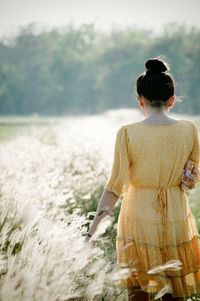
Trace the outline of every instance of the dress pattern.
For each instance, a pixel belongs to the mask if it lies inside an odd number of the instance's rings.
[[[117,262],[120,266],[133,268],[128,278],[121,278],[120,285],[125,288],[135,286],[140,287],[146,292],[150,281],[155,281],[158,292],[168,283],[173,297],[186,297],[200,292],[200,238],[195,219],[192,213],[186,193],[180,187],[182,171],[188,158],[193,160],[197,167],[200,168],[200,146],[198,128],[193,121],[185,120],[177,120],[176,123],[165,125],[153,125],[137,122],[121,126],[117,131],[112,169],[104,188],[115,193],[121,200],[121,205],[117,227],[116,248]],[[154,274],[146,273],[151,269],[162,265],[171,260],[178,260],[182,263],[180,270],[166,269]]]

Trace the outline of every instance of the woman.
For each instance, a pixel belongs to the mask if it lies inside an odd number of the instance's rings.
[[[93,234],[103,215],[102,212],[107,208],[106,214],[113,209],[119,197],[123,197],[118,222],[116,243],[117,263],[121,266],[126,266],[135,269],[127,278],[120,280],[121,287],[128,288],[129,300],[149,300],[149,283],[153,282],[157,292],[167,285],[171,289],[164,295],[163,300],[180,300],[184,297],[200,292],[200,243],[196,223],[188,202],[187,196],[181,185],[182,173],[188,162],[192,162],[197,171],[200,165],[200,153],[198,129],[194,122],[187,120],[180,120],[169,117],[168,112],[174,106],[175,98],[174,80],[168,71],[169,69],[166,63],[158,58],[146,61],[146,71],[138,77],[136,84],[138,105],[146,118],[141,121],[121,126],[117,132],[115,143],[115,150],[112,170],[99,203],[96,216],[88,232],[89,237]],[[154,274],[146,273],[151,269],[162,265],[171,260],[179,260],[181,264],[181,269],[166,269]]]

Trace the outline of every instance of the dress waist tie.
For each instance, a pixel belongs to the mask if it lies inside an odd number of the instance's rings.
[[[179,185],[165,186],[156,186],[152,185],[136,184],[138,185],[133,185],[134,188],[145,189],[154,189],[158,190],[155,198],[153,201],[153,206],[155,210],[162,213],[163,239],[163,246],[165,254],[165,261],[166,259],[167,251],[166,247],[167,241],[167,233],[166,229],[167,229],[166,225],[167,221],[167,206],[168,192],[168,188],[175,187],[179,187],[180,189],[180,183]]]

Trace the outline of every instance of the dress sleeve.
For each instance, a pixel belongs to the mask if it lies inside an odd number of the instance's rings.
[[[121,126],[118,130],[116,135],[115,142],[115,146],[113,163],[112,167],[111,172],[104,188],[105,189],[109,191],[114,192],[119,198],[123,192],[128,188],[130,177],[130,172],[129,174],[131,161],[130,158],[130,150],[129,141],[127,133],[127,129],[125,126]]]
[[[190,159],[194,162],[198,169],[200,166],[200,148],[199,133],[198,128],[194,122],[193,124],[193,133],[194,141],[192,150],[190,154],[189,159]]]

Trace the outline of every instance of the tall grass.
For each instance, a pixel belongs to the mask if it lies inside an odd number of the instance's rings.
[[[63,118],[50,123],[30,126],[14,138],[9,140],[2,140],[0,144],[0,282],[0,301],[30,301],[95,300],[127,300],[127,292],[118,286],[120,277],[126,277],[130,271],[129,269],[120,269],[116,264],[115,241],[117,220],[120,208],[119,202],[115,208],[112,216],[104,220],[99,228],[99,234],[95,241],[86,242],[84,235],[94,214],[112,163],[113,149],[109,147],[114,144],[115,131],[120,125],[130,121],[134,116],[134,122],[142,117],[136,112],[132,111],[125,115],[128,111],[121,111],[121,113],[110,112],[105,114],[91,117],[73,118]],[[157,295],[157,299],[170,288],[166,287]],[[193,203],[195,207],[197,197],[193,196]],[[175,268],[177,261],[170,264]],[[156,268],[163,270],[166,266]],[[156,296],[152,294],[152,300]]]

